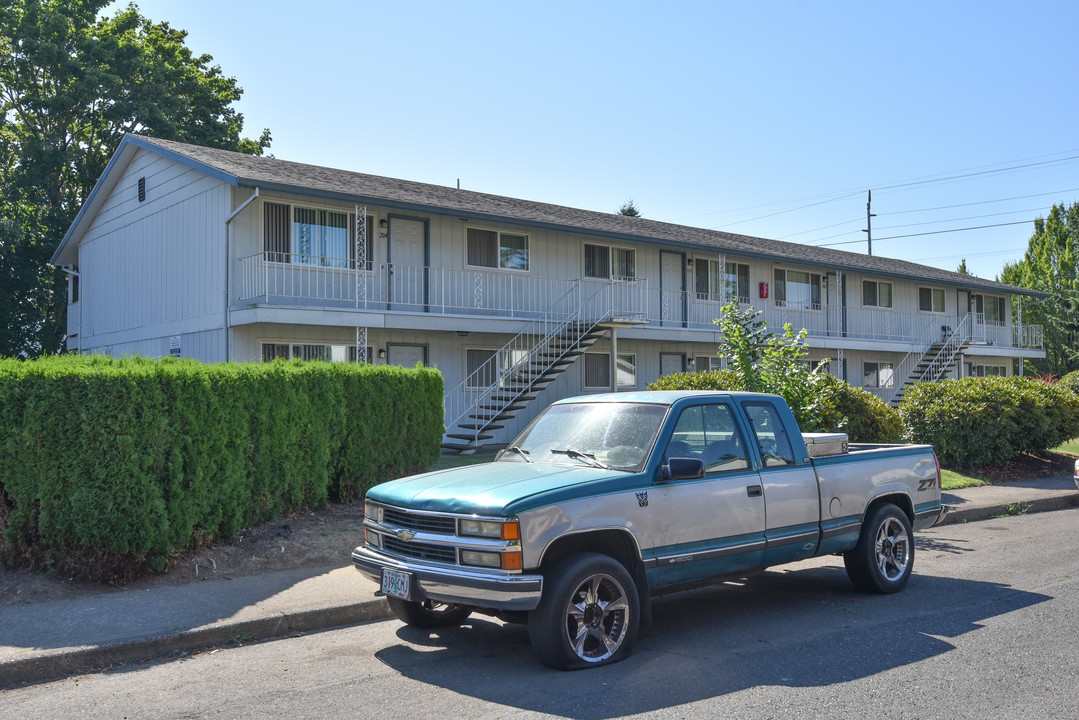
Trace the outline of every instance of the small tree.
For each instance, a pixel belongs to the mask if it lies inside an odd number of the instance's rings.
[[[735,301],[722,307],[721,317],[713,321],[724,333],[717,351],[720,356],[728,358],[728,367],[745,391],[776,393],[786,400],[804,432],[818,431],[827,428],[829,417],[834,414],[834,395],[823,388],[829,379],[822,371],[824,362],[813,368],[808,361],[808,345],[805,341],[807,332],[804,328],[795,335],[791,323],[784,324],[782,337],[777,338],[775,334],[768,330],[765,321],[759,319],[760,311],[750,307],[743,309]]]
[[[636,217],[641,217],[639,209],[635,204],[632,198],[619,207],[618,214],[625,216]]]

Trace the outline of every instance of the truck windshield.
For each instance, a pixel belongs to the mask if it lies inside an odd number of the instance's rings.
[[[669,407],[662,404],[603,402],[599,403],[576,403],[551,406],[537,418],[510,444],[514,451],[501,453],[498,459],[505,462],[565,463],[584,464],[632,472],[641,471]]]

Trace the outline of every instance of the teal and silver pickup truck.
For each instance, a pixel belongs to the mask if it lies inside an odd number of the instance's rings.
[[[778,396],[752,393],[669,391],[593,395],[562,400],[551,405],[491,462],[404,478],[371,488],[366,497],[363,544],[352,552],[358,571],[377,582],[396,616],[409,625],[427,628],[460,624],[474,611],[528,625],[534,650],[545,664],[562,669],[590,667],[621,660],[629,654],[641,622],[650,622],[653,595],[747,575],[766,567],[829,554],[842,554],[849,579],[862,591],[886,593],[901,591],[911,576],[914,558],[913,531],[935,525],[943,516],[939,463],[931,446],[921,445],[848,445],[845,434],[802,435],[787,404]]]

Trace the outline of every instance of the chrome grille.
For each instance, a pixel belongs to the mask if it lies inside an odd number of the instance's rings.
[[[454,535],[456,531],[456,520],[451,517],[445,517],[416,514],[387,507],[384,511],[383,523],[395,526],[425,532]]]
[[[404,542],[391,535],[383,535],[383,549],[394,554],[417,559],[449,563],[456,563],[456,550],[452,547],[413,542]]]

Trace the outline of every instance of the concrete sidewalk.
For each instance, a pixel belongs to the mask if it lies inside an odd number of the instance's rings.
[[[80,673],[148,662],[214,646],[231,646],[257,640],[265,640],[391,617],[386,602],[374,595],[378,587],[349,566],[316,570],[304,569],[193,583],[187,585],[115,592],[0,609],[0,688],[36,683]],[[1079,493],[1071,476],[1063,476],[946,492],[942,502],[954,508],[944,523],[972,521],[1001,515],[1039,512],[1079,506]]]

